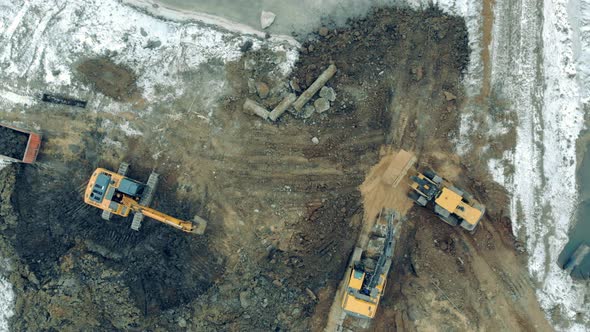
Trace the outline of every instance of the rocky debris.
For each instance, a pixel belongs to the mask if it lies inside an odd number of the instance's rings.
[[[452,93],[447,91],[443,91],[443,93],[445,97],[446,100],[449,101],[455,100],[457,97]]]
[[[243,291],[239,293],[240,306],[241,304],[242,308],[247,309],[251,304],[251,296],[250,292],[246,291]]]
[[[256,87],[255,80],[251,78],[249,78],[247,82],[248,88],[248,92],[251,94],[255,94],[257,92]]]
[[[145,32],[144,28],[140,28],[140,33],[143,37],[147,37],[148,35],[146,31]]]
[[[296,79],[291,79],[289,82],[289,84],[291,88],[294,92],[300,92],[302,91],[301,88],[298,83]]]
[[[149,40],[144,48],[149,49],[155,49],[161,46],[162,44],[162,42],[158,40]]]
[[[330,104],[328,100],[324,98],[319,98],[314,101],[314,106],[315,110],[319,113],[322,113],[330,109]]]
[[[321,27],[318,32],[320,36],[325,37],[329,34],[329,29],[326,27]]]
[[[309,118],[314,114],[316,110],[314,106],[309,104],[303,108],[303,111],[301,116],[305,119]]]
[[[333,88],[325,86],[321,88],[320,93],[319,92],[320,97],[324,98],[330,101],[330,102],[334,102],[336,98],[336,94]]]
[[[311,140],[313,144],[317,145],[318,143],[319,145],[319,139],[317,137],[313,137]]]
[[[240,47],[240,51],[243,53],[247,52],[247,51],[251,50],[251,49],[253,45],[253,41],[249,39],[250,40],[246,40]]]
[[[327,81],[331,79],[335,74],[337,70],[336,66],[334,64],[330,64],[327,69],[323,71],[313,83],[309,86],[307,90],[303,92],[295,102],[293,106],[298,113],[308,101],[325,85]]]
[[[256,82],[255,85],[256,90],[259,97],[263,99],[267,98],[269,94],[270,90],[267,84],[263,82]]]
[[[263,11],[261,12],[260,21],[262,29],[265,29],[271,26],[273,23],[276,17],[276,16],[273,12],[267,11]]]
[[[423,77],[424,73],[423,68],[422,66],[417,66],[417,67],[411,69],[412,74],[414,74],[414,80],[416,81],[420,81]]]

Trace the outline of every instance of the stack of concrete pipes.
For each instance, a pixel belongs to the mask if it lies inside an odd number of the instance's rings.
[[[296,112],[300,112],[308,101],[333,77],[337,70],[335,65],[331,64],[312,84],[312,85],[297,98],[294,93],[290,93],[270,112],[264,107],[250,99],[246,99],[243,108],[248,111],[265,119],[269,119],[274,122],[292,105]]]

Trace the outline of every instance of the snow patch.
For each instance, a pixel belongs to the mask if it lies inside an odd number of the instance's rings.
[[[25,104],[30,105],[35,104],[35,100],[32,97],[18,94],[11,91],[0,89],[0,99],[3,99],[11,103],[18,104]]]
[[[122,123],[119,127],[126,135],[127,136],[132,136],[130,137],[137,136],[141,136],[144,134],[138,130],[131,128],[130,121],[129,123],[128,121],[123,124]]]

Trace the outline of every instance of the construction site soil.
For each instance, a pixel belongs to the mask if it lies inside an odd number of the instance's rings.
[[[30,111],[44,124],[44,144],[37,166],[10,165],[0,172],[0,253],[13,263],[8,275],[18,298],[11,324],[14,331],[130,330],[135,331],[293,331],[322,330],[337,287],[360,229],[363,211],[359,188],[370,168],[380,160],[383,145],[415,151],[421,166],[428,164],[487,204],[487,214],[475,235],[448,226],[426,211],[414,207],[406,218],[383,300],[369,330],[380,331],[446,330],[551,330],[534,296],[534,286],[527,275],[526,254],[512,236],[505,210],[507,203],[506,193],[487,176],[486,161],[470,154],[461,160],[453,153],[463,97],[461,78],[468,62],[467,34],[464,20],[431,8],[421,12],[407,9],[379,9],[364,18],[351,21],[346,27],[324,29],[302,40],[304,48],[291,78],[279,78],[268,73],[272,59],[268,50],[246,51],[240,60],[226,65],[229,88],[208,120],[193,110],[193,95],[155,106],[151,112],[142,112],[143,102],[136,102],[137,111],[116,114],[75,110],[56,105],[50,116],[39,107]],[[145,181],[152,169],[163,175],[152,206],[189,221],[196,214],[210,221],[204,236],[189,235],[147,219],[138,233],[129,229],[130,221],[116,218],[109,222],[101,220],[99,211],[82,203],[82,192],[94,167],[101,166],[116,170],[120,161],[131,163],[130,177]],[[287,113],[274,124],[242,111],[245,96],[271,108],[282,98],[278,87],[293,79],[303,90],[332,62],[339,70],[329,84],[338,96],[329,111],[304,118]],[[116,100],[137,101],[132,72],[105,59],[94,59],[79,67],[81,79],[91,81],[97,90]],[[270,97],[261,99],[249,90],[248,78],[271,85]],[[132,125],[142,134],[128,136],[102,125],[106,122]],[[202,66],[191,78],[197,88],[215,68]],[[104,144],[113,139],[122,145]]]

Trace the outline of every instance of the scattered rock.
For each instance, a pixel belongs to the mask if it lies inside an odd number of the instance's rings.
[[[140,32],[142,36],[146,37],[148,35],[146,31],[145,32],[144,28],[140,28]]]
[[[446,100],[449,101],[455,100],[457,97],[452,93],[447,91],[443,91],[443,93],[445,97]]]
[[[326,111],[330,108],[330,104],[328,100],[324,98],[319,98],[315,100],[314,105],[315,108],[318,113],[322,113]]]
[[[307,294],[313,301],[317,301],[318,299],[314,292],[311,289],[307,288],[305,289]]]
[[[261,14],[260,20],[262,29],[265,29],[272,25],[276,17],[276,16],[273,12],[267,11],[262,11]]]
[[[312,143],[317,145],[318,143],[319,145],[319,139],[317,137],[313,137],[311,141],[312,141]]]
[[[251,303],[250,298],[250,293],[247,291],[242,291],[244,292],[240,292],[239,295],[240,304],[244,309],[249,307]]]
[[[253,44],[252,40],[247,40],[240,46],[240,50],[243,54],[244,53],[248,51],[252,48]]]
[[[260,98],[264,99],[268,97],[270,89],[269,88],[267,84],[263,82],[256,82],[255,85],[256,90]]]
[[[181,317],[178,319],[178,323],[179,327],[184,328],[187,326],[187,323],[185,319]]]
[[[254,79],[250,78],[249,78],[247,82],[248,86],[248,90],[250,94],[253,94],[257,92],[256,87],[256,85]]]
[[[291,79],[289,82],[289,84],[292,90],[296,92],[300,92],[302,91],[301,88],[295,79]]]
[[[424,71],[422,66],[418,66],[412,70],[412,73],[415,75],[414,78],[416,81],[420,81],[423,77]]]
[[[328,35],[329,31],[327,27],[321,27],[319,30],[319,35],[325,37]]]
[[[336,94],[333,88],[324,86],[325,87],[322,87],[319,94],[320,94],[320,97],[324,98],[330,101],[330,102],[334,102],[336,98]]]
[[[308,104],[304,107],[302,117],[305,119],[309,118],[315,113],[315,109],[314,106]]]
[[[162,43],[158,40],[149,40],[144,48],[150,49],[154,49],[160,47]]]

